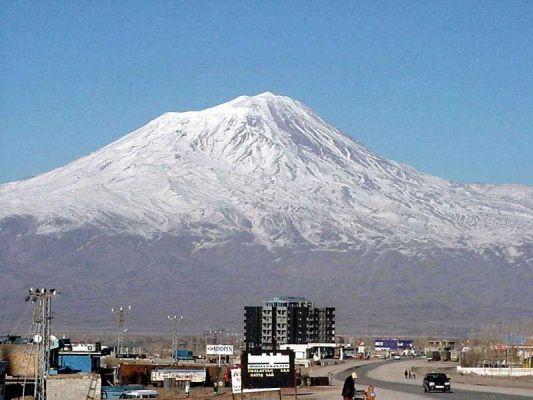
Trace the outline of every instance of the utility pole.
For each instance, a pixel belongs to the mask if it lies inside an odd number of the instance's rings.
[[[119,357],[122,351],[123,332],[124,334],[129,329],[125,329],[125,315],[127,311],[131,310],[131,305],[126,306],[128,307],[121,306],[117,308],[112,308],[111,311],[116,315],[116,319],[117,325],[119,330],[117,340],[117,348],[115,354],[116,358],[120,358]]]
[[[218,340],[219,336],[220,335],[225,333],[225,329],[221,329],[219,330],[210,330],[209,332],[210,336],[211,334],[214,335],[214,344],[218,344]]]
[[[59,293],[54,289],[36,288],[30,288],[25,300],[34,303],[33,326],[33,343],[37,345],[37,356],[35,360],[35,374],[34,397],[37,400],[47,400],[46,383],[50,367],[50,343],[52,316],[52,298]]]
[[[225,333],[225,331],[226,330],[223,329],[219,330],[209,331],[210,334],[214,334],[214,344],[217,345],[218,343],[218,335],[221,334]],[[221,356],[222,355],[218,354],[218,366],[220,369],[221,365]]]
[[[179,323],[183,320],[183,316],[172,315],[168,315],[168,319],[171,321],[172,325],[172,346],[171,355],[174,360],[177,361],[178,357],[177,356],[177,348],[179,344],[178,339],[178,333]]]

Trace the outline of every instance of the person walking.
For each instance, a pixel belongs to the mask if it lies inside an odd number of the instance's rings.
[[[374,387],[372,385],[368,385],[365,391],[365,400],[374,400],[376,396],[375,395]]]
[[[408,372],[408,379],[411,379],[412,378],[412,374],[410,369]]]
[[[351,372],[353,373],[346,378],[344,383],[342,392],[343,400],[353,400],[355,395],[355,379],[357,379],[357,375],[356,372]]]
[[[214,397],[218,396],[218,383],[215,381],[213,384],[213,395]]]
[[[404,372],[405,379],[408,379],[408,372],[406,369]]]
[[[185,390],[185,395],[186,397],[190,397],[190,381],[186,381],[185,383],[185,387],[184,392]]]

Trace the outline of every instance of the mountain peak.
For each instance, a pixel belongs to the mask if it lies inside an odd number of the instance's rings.
[[[125,292],[105,282],[127,282],[142,297],[165,292],[173,295],[142,304],[172,304],[176,284],[184,288],[183,297],[193,316],[205,311],[204,302],[234,307],[227,288],[246,294],[250,289],[265,297],[275,282],[286,293],[300,283],[300,294],[321,287],[323,293],[335,293],[351,287],[354,275],[361,283],[364,310],[372,309],[374,298],[389,300],[406,295],[396,284],[400,275],[409,287],[407,303],[425,311],[424,304],[432,304],[430,288],[439,287],[442,309],[453,310],[454,315],[467,315],[474,307],[494,316],[494,305],[507,294],[509,286],[526,295],[510,306],[507,301],[499,310],[506,315],[512,310],[522,317],[532,301],[527,285],[533,257],[533,195],[524,187],[456,184],[424,174],[374,154],[318,117],[313,111],[293,99],[268,92],[252,96],[243,96],[206,110],[164,114],[114,143],[65,166],[27,180],[0,185],[0,263],[3,275],[0,284],[2,298],[24,283],[28,273],[68,289],[84,283],[87,276],[106,276],[93,297],[120,301]],[[498,280],[490,298],[477,303],[472,293]],[[350,311],[354,297],[345,297],[343,309]],[[101,305],[97,300],[87,315],[94,315]],[[265,282],[254,279],[267,271],[270,278]],[[468,301],[454,301],[459,290]],[[140,275],[158,279],[130,280]],[[146,315],[157,316],[157,309],[147,310]],[[223,313],[213,312],[212,320]]]
[[[228,102],[205,110],[165,114],[126,136],[88,156],[77,160],[66,166],[24,181],[0,186],[0,219],[10,215],[30,215],[37,218],[40,232],[62,231],[87,226],[150,236],[159,232],[179,232],[201,238],[201,243],[217,243],[234,235],[247,234],[260,243],[281,245],[305,243],[322,247],[349,247],[369,243],[373,246],[396,242],[428,242],[441,246],[480,246],[513,243],[530,243],[533,236],[531,202],[522,192],[504,188],[489,190],[482,186],[453,184],[388,160],[373,153],[323,120],[302,104],[288,97],[266,92],[253,96],[241,96]]]
[[[250,97],[259,98],[270,98],[285,97],[283,96],[277,95],[269,91],[267,91]]]
[[[286,100],[295,101],[289,97],[275,94],[269,91],[267,91],[253,96],[245,95],[240,96],[233,100],[231,101],[234,101],[240,99],[247,99],[251,101],[265,101],[269,102],[276,101],[282,101]]]
[[[243,95],[227,102],[211,108],[207,110],[217,110],[229,108],[237,108],[252,109],[263,108],[267,109],[278,108],[297,108],[306,109],[303,105],[295,100],[287,96],[278,95],[268,91],[266,92],[251,96],[247,95]]]

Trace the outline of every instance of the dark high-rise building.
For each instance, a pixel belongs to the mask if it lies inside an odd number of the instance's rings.
[[[246,350],[277,350],[281,344],[334,343],[335,330],[334,315],[335,309],[331,307],[321,308],[314,307],[313,303],[301,297],[277,297],[264,302],[263,306],[245,306],[245,336]]]
[[[262,337],[261,323],[262,319],[262,307],[258,306],[250,306],[245,308],[245,336],[246,350],[255,350],[260,349],[260,345]]]

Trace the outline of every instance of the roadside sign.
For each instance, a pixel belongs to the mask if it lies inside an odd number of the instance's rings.
[[[241,368],[230,369],[231,371],[232,394],[249,393],[256,393],[274,391],[279,391],[279,388],[274,388],[252,389],[242,389],[241,382],[242,384],[241,377]]]
[[[231,377],[232,391],[234,394],[239,393],[241,393],[241,369],[239,368],[234,368],[236,369],[231,369]]]
[[[295,381],[294,352],[290,349],[270,352],[243,352],[241,359],[242,365],[241,383],[244,389],[257,389],[274,388],[295,387]]]
[[[168,368],[164,369],[156,369],[152,370],[151,374],[151,378],[152,382],[162,382],[166,379],[173,379],[177,381],[188,381],[196,383],[201,383],[206,381],[206,369],[197,369]]]
[[[234,351],[233,345],[211,344],[207,345],[206,346],[206,354],[211,355],[233,355],[233,351]]]

